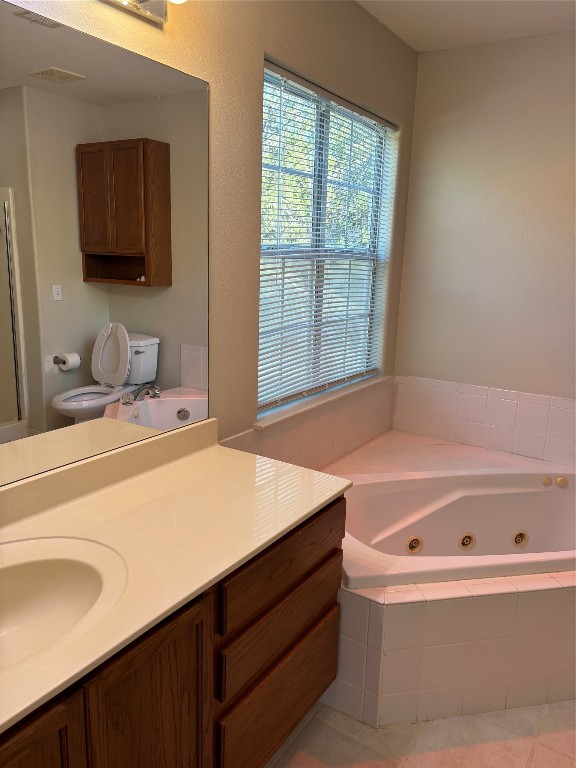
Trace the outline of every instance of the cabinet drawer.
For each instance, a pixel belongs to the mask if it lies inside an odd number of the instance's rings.
[[[335,678],[337,662],[339,619],[339,608],[337,604],[317,623],[282,661],[230,710],[219,719],[218,726],[220,761],[221,768],[258,768],[265,763]]]
[[[338,550],[291,593],[254,623],[236,639],[220,650],[218,656],[219,700],[223,702],[235,696],[293,645],[304,632],[309,628],[336,603],[337,593],[341,583],[342,550]]]
[[[220,583],[220,600],[219,631],[222,636],[235,631],[247,624],[284,597],[289,590],[308,573],[314,569],[335,549],[339,549],[344,535],[345,515],[345,498],[333,502],[322,512],[301,525],[267,550]]]

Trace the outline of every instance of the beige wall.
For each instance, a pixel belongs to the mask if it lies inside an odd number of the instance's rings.
[[[420,56],[396,369],[398,373],[574,398],[574,35],[553,34]]]
[[[26,87],[24,93],[28,130],[28,144],[39,307],[42,357],[51,359],[55,354],[75,351],[82,356],[81,369],[64,373],[56,366],[45,365],[44,370],[44,391],[45,429],[70,425],[70,420],[54,411],[49,404],[54,395],[92,381],[90,372],[92,345],[100,329],[108,319],[108,297],[105,289],[96,289],[82,280],[82,264],[79,246],[75,155],[74,148],[80,142],[99,141],[102,130],[101,107],[40,90]],[[54,301],[51,287],[56,284],[62,285],[63,301]]]
[[[334,92],[401,125],[399,189],[388,314],[391,318],[386,355],[386,370],[392,370],[403,239],[405,205],[417,59],[415,52],[378,24],[363,8],[352,2],[190,2],[182,6],[169,5],[169,20],[163,31],[99,2],[77,2],[73,0],[21,0],[20,4],[208,81],[210,88],[210,411],[219,418],[221,437],[238,433],[248,428],[256,416],[259,265],[259,230],[263,61],[265,56]]]
[[[137,289],[131,286],[108,286],[110,322],[122,322],[129,331],[159,336],[160,340],[157,382],[162,389],[180,386],[181,344],[207,346],[208,342],[208,212],[207,208],[208,168],[208,92],[200,91],[109,106],[103,109],[103,140],[112,140],[142,136],[170,143],[172,227],[172,287]]]

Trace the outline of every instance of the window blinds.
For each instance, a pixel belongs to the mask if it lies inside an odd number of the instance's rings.
[[[259,369],[258,406],[259,412],[337,385],[376,373],[379,364],[396,165],[397,135],[394,129],[356,113],[275,72],[266,69],[264,87],[261,228]]]

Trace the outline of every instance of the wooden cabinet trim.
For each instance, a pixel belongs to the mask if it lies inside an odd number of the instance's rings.
[[[84,684],[90,762],[91,768],[154,768],[161,765],[172,768],[197,768],[212,765],[212,745],[211,720],[213,671],[211,630],[212,597],[206,596],[168,621],[157,631],[153,630],[104,665]]]
[[[281,657],[323,615],[335,604],[341,581],[342,550],[338,550],[283,599],[231,642],[219,649],[217,656],[219,685],[218,696],[221,702],[229,702]]]
[[[84,708],[82,691],[78,690],[43,708],[39,713],[35,713],[2,736],[0,747],[0,767],[5,768],[26,768],[33,765],[47,764],[69,768],[86,768],[87,762],[84,723]]]
[[[109,153],[106,145],[102,143],[81,144],[76,147],[76,164],[78,199],[78,207],[80,238],[80,245],[82,252],[105,253],[109,251],[111,242],[110,221],[110,180]],[[90,174],[85,166],[85,160],[97,155],[101,155],[102,173],[101,183],[94,186],[94,170]],[[95,228],[100,231],[99,236],[93,237],[96,233],[90,232]]]
[[[310,708],[336,677],[339,622],[339,606],[335,605],[266,676],[233,707],[218,719],[218,744],[219,768],[259,768],[264,765]]]
[[[269,548],[219,583],[220,608],[218,626],[221,636],[238,631],[279,600],[302,578],[309,573],[335,549],[340,549],[345,527],[345,499],[340,498],[290,532]]]
[[[110,245],[112,253],[122,255],[139,254],[143,255],[145,251],[145,223],[144,194],[145,178],[144,155],[147,140],[138,139],[134,140],[111,141],[106,144],[109,155],[110,207],[111,240]],[[120,242],[121,238],[132,243]]]

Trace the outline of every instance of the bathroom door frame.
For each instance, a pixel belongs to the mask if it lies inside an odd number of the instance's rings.
[[[3,264],[1,268],[7,268],[9,285],[9,295],[14,353],[13,369],[16,381],[17,399],[17,418],[11,422],[0,423],[0,444],[27,436],[27,396],[25,362],[25,353],[21,299],[21,290],[19,264],[17,230],[13,189],[9,187],[0,187],[0,235],[3,245],[0,253],[0,257],[7,260],[7,264]]]

